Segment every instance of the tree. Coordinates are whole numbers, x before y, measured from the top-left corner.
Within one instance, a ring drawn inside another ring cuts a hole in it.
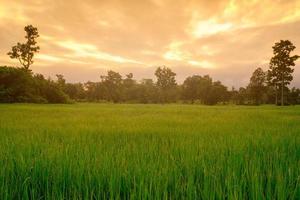
[[[200,88],[202,77],[198,75],[193,75],[195,76],[187,77],[183,83],[182,88],[182,98],[185,100],[190,101],[193,103],[197,100],[201,99],[200,98]]]
[[[207,104],[208,100],[209,102],[208,97],[209,99],[208,95],[212,87],[213,82],[212,78],[208,75],[203,75],[205,76],[201,77],[199,86],[198,90],[200,91],[198,91],[199,97],[200,99],[203,104]]]
[[[22,69],[18,68],[4,66],[0,66],[0,102],[8,102],[6,103],[15,102],[30,102],[31,97],[33,96],[34,90],[34,82],[32,79],[31,74],[27,73]]]
[[[208,105],[214,105],[218,103],[219,102],[224,102],[228,101],[228,94],[227,87],[223,85],[220,81],[216,81],[214,82],[213,82],[210,88],[208,93],[205,98],[205,102],[204,103]]]
[[[159,98],[161,103],[171,102],[172,101],[176,101],[176,90],[177,84],[175,79],[176,73],[174,73],[171,69],[164,66],[162,67],[158,67],[156,71],[155,70],[155,75],[157,78],[157,82],[156,84],[159,90]]]
[[[298,55],[290,56],[290,54],[296,47],[288,40],[281,40],[280,42],[274,43],[276,44],[272,47],[274,55],[271,59],[270,64],[270,68],[268,72],[268,80],[271,85],[275,86],[277,92],[277,87],[280,87],[281,93],[281,105],[284,105],[284,88],[288,86],[293,79],[292,72],[293,74],[294,69],[290,68],[294,66],[295,66],[295,62],[299,57]]]
[[[71,99],[78,100],[83,100],[85,98],[85,94],[84,85],[81,83],[66,83],[64,91]]]
[[[138,98],[140,103],[156,103],[158,102],[157,91],[157,87],[155,85],[154,81],[151,79],[142,79],[139,85],[138,86]]]
[[[293,87],[289,93],[289,97],[288,100],[289,98],[289,103],[293,105],[300,104],[300,89],[298,89],[294,87]]]
[[[207,102],[208,94],[212,86],[213,82],[212,83],[212,78],[208,75],[203,76],[203,77],[199,75],[196,75],[186,78],[182,86],[182,91],[183,99],[191,101],[192,103],[196,100],[200,100],[203,103]]]
[[[186,78],[182,86],[182,98],[185,100],[191,101],[192,103],[196,100],[200,100],[202,104],[212,105],[216,104],[219,102],[227,102],[229,99],[229,92],[227,91],[227,87],[225,87],[220,81],[216,81],[214,83],[212,79],[209,75],[202,76],[196,75],[190,77]]]
[[[266,81],[266,74],[259,66],[253,73],[250,79],[250,82],[248,86],[249,95],[250,99],[254,102],[255,105],[258,105],[262,103],[263,97],[266,87],[265,83]]]
[[[236,103],[239,105],[244,105],[246,103],[247,97],[247,91],[244,87],[240,87],[238,93],[238,95],[236,97]]]
[[[33,25],[29,25],[24,28],[26,35],[25,37],[27,41],[24,43],[19,43],[18,41],[17,45],[13,46],[12,49],[8,54],[9,55],[11,59],[18,59],[20,63],[26,71],[28,71],[31,64],[32,66],[33,62],[33,58],[35,53],[39,52],[39,46],[37,46],[36,38],[40,37],[39,36],[37,28],[32,26]]]
[[[33,74],[29,73],[22,68],[10,67],[5,67],[7,66],[1,67],[0,65],[0,102],[20,102],[43,103],[65,103],[69,102],[69,98],[61,89],[58,84],[50,79],[45,79],[43,75],[39,74],[31,75]]]
[[[66,85],[66,81],[63,75],[59,74],[56,74],[57,79],[57,83],[59,87],[63,90],[65,90]]]
[[[127,74],[125,79],[123,79],[123,97],[124,101],[128,102],[132,102],[137,100],[137,86],[136,82],[133,78],[133,74],[132,73],[128,73],[130,74]]]
[[[122,76],[118,73],[111,70],[109,71],[108,71],[106,76],[101,76],[101,84],[103,85],[103,89],[104,95],[106,100],[114,102],[118,102],[122,101],[122,87],[121,89],[122,83]]]
[[[96,87],[97,83],[89,81],[85,83],[84,82],[85,95],[87,100],[90,101],[94,101],[96,98]]]

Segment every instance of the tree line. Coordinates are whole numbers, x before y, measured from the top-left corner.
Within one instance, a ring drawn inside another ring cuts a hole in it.
[[[254,71],[250,79],[247,87],[242,87],[237,90],[234,88],[229,89],[219,81],[215,81],[208,75],[195,75],[187,77],[181,85],[176,82],[176,74],[169,68],[165,66],[158,67],[154,74],[157,80],[149,79],[144,79],[137,81],[131,72],[123,77],[117,72],[111,70],[105,75],[100,76],[98,82],[72,83],[67,83],[62,74],[56,75],[56,81],[50,78],[46,78],[41,74],[35,74],[30,70],[30,66],[34,63],[33,59],[35,54],[40,50],[36,40],[39,36],[37,28],[29,25],[24,28],[26,34],[24,43],[17,43],[8,54],[13,59],[17,59],[20,63],[22,67],[12,67],[4,66],[0,67],[0,102],[23,102],[46,103],[69,103],[77,101],[98,102],[129,103],[173,103],[177,102],[188,103],[196,103],[209,105],[233,103],[234,104],[245,105],[274,104],[279,105],[300,104],[300,90],[296,88],[290,88],[288,87],[293,78],[292,74],[294,70],[295,63],[299,56],[291,54],[296,47],[288,40],[282,40],[276,43],[273,47],[273,52],[274,56],[270,59],[269,69],[266,71],[259,67]]]

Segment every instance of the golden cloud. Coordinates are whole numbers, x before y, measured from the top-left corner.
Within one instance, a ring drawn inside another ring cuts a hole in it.
[[[96,0],[76,1],[42,0],[12,1],[0,0],[0,40],[0,61],[4,64],[17,64],[5,55],[16,42],[24,40],[23,27],[28,24],[32,24],[38,27],[41,36],[38,41],[42,51],[35,57],[36,61],[33,67],[34,71],[55,74],[62,70],[71,80],[75,80],[74,69],[79,70],[86,75],[85,80],[98,79],[99,75],[95,73],[94,69],[107,69],[112,68],[120,71],[135,70],[131,72],[146,76],[152,77],[154,69],[157,65],[167,65],[175,70],[179,77],[187,72],[192,73],[206,73],[210,73],[229,84],[235,84],[249,78],[251,72],[256,65],[266,65],[272,54],[272,44],[281,39],[290,39],[295,45],[300,46],[300,1],[296,0],[281,1],[265,0],[260,1],[256,0],[179,0],[175,2],[170,0],[128,0],[100,1]],[[234,72],[230,81],[227,71]],[[295,75],[300,77],[300,70],[295,69]],[[299,47],[295,53],[299,53]]]

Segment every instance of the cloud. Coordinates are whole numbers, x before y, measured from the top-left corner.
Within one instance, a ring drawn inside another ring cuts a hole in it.
[[[110,68],[125,74],[131,72],[136,73],[136,78],[153,77],[154,70],[159,65],[167,65],[177,72],[178,79],[182,80],[185,76],[208,73],[229,85],[241,86],[245,85],[255,67],[262,65],[266,70],[268,61],[272,55],[272,44],[281,39],[289,39],[298,47],[294,53],[300,54],[300,2],[296,0],[283,1],[279,0],[210,0],[179,0],[175,2],[171,0],[147,0],[143,1],[135,0],[117,0],[107,1],[89,0],[83,1],[75,0],[69,1],[47,0],[10,1],[0,0],[0,41],[0,60],[2,64],[9,64],[16,65],[15,61],[10,60],[6,55],[12,45],[19,41],[24,41],[24,32],[23,27],[28,24],[32,24],[38,27],[41,36],[38,41],[42,51],[35,57],[36,62],[33,67],[33,71],[50,75],[63,72],[70,81],[98,80],[99,74]],[[299,86],[300,69],[297,65],[295,71],[295,79],[293,83]]]
[[[91,44],[84,44],[72,41],[60,41],[55,43],[57,44],[57,45],[70,50],[72,51],[72,54],[65,55],[63,56],[77,59],[75,58],[91,58],[110,61],[118,63],[125,63],[142,64],[144,64],[140,62],[135,60],[124,58],[120,56],[118,56],[112,55],[108,53],[102,52],[95,46]]]

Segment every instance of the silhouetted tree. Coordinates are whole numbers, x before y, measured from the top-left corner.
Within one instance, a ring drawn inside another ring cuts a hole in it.
[[[81,83],[66,83],[64,91],[71,99],[78,100],[84,100],[85,98],[85,94],[84,85]]]
[[[84,88],[86,92],[85,91],[86,99],[89,101],[94,101],[98,98],[95,97],[97,96],[96,93],[97,86],[96,88],[97,83],[89,81],[85,83],[84,84]]]
[[[25,39],[26,37],[26,42],[24,43],[17,43],[17,45],[13,46],[12,49],[8,54],[9,55],[11,59],[18,59],[20,63],[23,67],[25,70],[29,70],[30,65],[32,65],[34,61],[33,60],[34,54],[38,52],[40,48],[35,44],[37,44],[36,39],[39,36],[37,28],[32,26],[33,25],[29,25],[24,28],[24,29],[26,33]]]
[[[50,79],[45,79],[43,75],[39,74],[32,75],[32,74],[22,68],[8,67],[0,67],[0,102],[20,102],[43,103],[65,103],[69,102],[68,96],[62,91],[58,84]]]
[[[57,83],[60,88],[64,91],[64,90],[66,86],[66,81],[63,75],[59,74],[56,74],[57,79]]]
[[[251,100],[252,101],[253,101],[255,105],[258,105],[262,103],[266,87],[265,83],[266,81],[266,74],[259,66],[253,73],[250,79],[250,82],[247,88],[249,92],[249,96]]]
[[[238,104],[237,97],[238,99],[238,93],[239,93],[233,86],[229,92],[228,90],[229,96],[229,100],[234,104]]]
[[[274,55],[271,59],[270,64],[270,68],[268,72],[268,79],[270,84],[274,86],[275,86],[277,92],[277,87],[280,87],[281,95],[281,105],[284,105],[284,88],[288,85],[293,78],[292,74],[294,70],[290,67],[295,66],[295,62],[299,57],[298,55],[290,56],[290,54],[296,47],[288,40],[280,40],[282,41],[276,43],[273,47],[272,46]]]
[[[224,102],[228,101],[228,94],[227,87],[226,87],[219,81],[215,81],[217,82],[213,82],[206,97],[205,96],[205,101],[204,103],[208,105],[214,105],[218,103],[219,102]]]
[[[203,104],[208,104],[209,98],[208,100],[209,96],[208,95],[211,89],[213,82],[212,78],[208,75],[203,75],[205,76],[201,77],[199,86],[198,90],[199,98]]]
[[[269,85],[268,81],[265,88],[265,99],[264,103],[269,104],[274,104],[274,102],[277,102],[276,97],[277,99],[276,95],[277,97],[277,92],[274,86]],[[275,105],[277,105],[276,103]]]
[[[109,71],[108,71],[106,76],[101,76],[101,83],[103,86],[102,88],[104,93],[105,99],[109,101],[115,102],[121,102],[122,100],[122,87],[121,89],[122,83],[122,76],[118,73],[111,70]]]
[[[300,104],[300,89],[293,87],[289,93],[288,98],[288,102],[293,105]]]
[[[237,99],[237,103],[238,105],[242,105],[246,104],[247,98],[247,92],[246,88],[242,87],[240,87],[238,93]]]
[[[151,79],[142,79],[139,85],[138,86],[138,94],[139,102],[142,103],[156,103],[158,102],[158,98],[157,93],[158,93],[157,88],[155,85],[154,81]]]
[[[3,66],[4,67],[0,67],[0,102],[31,102],[32,96],[33,98],[34,88],[34,82],[30,74],[25,71],[25,70],[18,68]]]
[[[182,88],[182,99],[187,101],[191,101],[193,104],[196,100],[200,100],[201,96],[201,91],[202,77],[198,75],[193,75],[195,76],[187,77],[183,83]]]
[[[127,102],[132,102],[137,101],[138,98],[137,97],[138,94],[137,91],[138,90],[136,81],[133,79],[133,75],[134,74],[130,73],[128,74],[127,74],[125,79],[123,79],[123,100]]]
[[[208,75],[203,76],[195,75],[190,77],[186,78],[182,86],[182,99],[186,101],[187,100],[192,102],[192,103],[197,100],[200,100],[203,104],[212,105],[216,104],[220,102],[225,102],[229,101],[229,92],[227,91],[227,87],[226,87],[219,81],[213,82],[211,77]]]
[[[164,66],[162,67],[158,67],[156,71],[155,70],[155,75],[157,78],[157,82],[156,84],[158,88],[159,94],[159,98],[161,103],[171,102],[175,102],[177,94],[176,93],[177,84],[175,79],[176,73],[174,73],[171,69]]]

